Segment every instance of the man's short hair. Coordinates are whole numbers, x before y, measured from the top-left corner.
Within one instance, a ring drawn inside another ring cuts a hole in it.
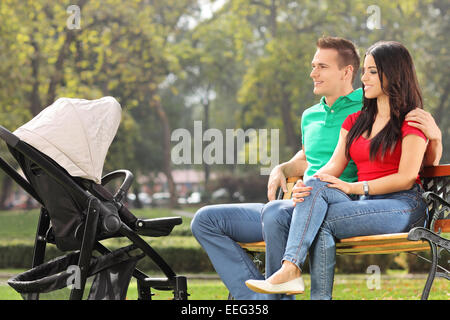
[[[348,65],[352,65],[353,67],[352,84],[356,77],[358,70],[360,66],[360,57],[357,49],[354,43],[349,40],[343,38],[337,37],[333,37],[325,36],[318,39],[316,44],[318,48],[325,49],[333,49],[337,50],[338,54],[338,65],[340,69]]]

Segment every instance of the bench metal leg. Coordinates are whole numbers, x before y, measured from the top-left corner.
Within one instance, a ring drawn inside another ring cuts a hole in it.
[[[422,293],[421,300],[427,300],[434,280],[436,275],[437,268],[438,262],[438,257],[437,246],[432,242],[428,240],[427,240],[430,246],[432,254],[432,258],[430,270],[427,279],[425,286]]]
[[[440,276],[448,279],[448,271],[438,265],[439,259],[439,248],[444,249],[450,251],[450,240],[441,237],[437,234],[429,230],[422,227],[417,227],[412,229],[411,229],[408,235],[408,240],[424,240],[428,242],[430,246],[432,257],[430,270],[427,278],[425,286],[423,290],[421,300],[427,300],[434,280],[436,276]],[[447,272],[445,273],[437,273],[437,267]]]

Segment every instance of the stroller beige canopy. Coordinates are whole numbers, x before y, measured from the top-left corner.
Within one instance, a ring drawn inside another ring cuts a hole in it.
[[[67,98],[60,98],[14,132],[19,138],[53,159],[72,176],[85,178],[100,184],[105,159],[110,145],[113,140],[119,126],[121,118],[121,105],[112,97],[104,97],[96,100],[91,100]]]

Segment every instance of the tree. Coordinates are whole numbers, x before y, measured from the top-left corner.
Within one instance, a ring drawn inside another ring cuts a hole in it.
[[[155,140],[153,144],[161,144],[159,155],[164,154],[162,161],[153,161],[159,165],[152,170],[161,168],[168,178],[173,204],[176,204],[176,194],[170,167],[170,121],[161,100],[159,87],[170,74],[181,73],[178,62],[178,55],[182,55],[185,47],[183,42],[174,41],[184,27],[178,23],[182,18],[196,13],[197,5],[195,1],[139,1],[127,2],[111,0],[101,2],[82,0],[74,3],[80,7],[81,19],[81,29],[69,30],[66,23],[68,16],[64,5],[45,0],[21,2],[20,7],[17,0],[2,1],[2,21],[11,35],[5,38],[5,42],[14,43],[15,39],[20,40],[7,55],[12,64],[14,52],[20,53],[21,64],[16,66],[18,73],[25,74],[18,89],[17,98],[11,99],[19,111],[14,114],[25,114],[28,118],[36,114],[59,96],[95,98],[105,95],[114,95],[125,109],[126,126],[122,126],[119,131],[120,137],[131,136],[124,139],[116,139],[122,145],[114,150],[118,152],[129,150],[126,155],[117,157],[124,160],[123,166],[132,165],[136,170],[147,167],[134,154],[140,142],[149,130],[153,132],[160,130],[162,139]],[[158,126],[148,126],[141,121],[150,118],[151,114],[156,115]],[[23,108],[23,97],[27,98],[28,106]],[[144,114],[143,120],[135,121],[139,114]],[[17,126],[23,121],[15,121],[13,125]],[[151,158],[156,153],[150,153]]]

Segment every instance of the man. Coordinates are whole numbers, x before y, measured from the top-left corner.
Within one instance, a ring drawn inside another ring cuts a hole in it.
[[[276,166],[271,172],[268,183],[268,197],[270,201],[275,199],[276,189],[280,186],[286,191],[286,177],[295,176],[302,176],[307,179],[328,162],[336,146],[341,126],[347,116],[360,110],[362,106],[362,89],[353,90],[352,84],[356,76],[360,63],[360,58],[354,45],[349,41],[341,38],[325,37],[317,40],[317,49],[312,62],[312,71],[310,75],[314,82],[314,94],[322,96],[320,103],[306,110],[302,116],[302,149],[289,161]],[[206,206],[197,212],[191,224],[193,234],[206,251],[215,269],[235,299],[268,299],[293,298],[282,295],[266,295],[253,292],[244,285],[247,279],[265,279],[249,257],[236,242],[247,242],[266,241],[267,250],[280,253],[279,257],[275,255],[266,255],[266,273],[267,277],[280,268],[281,259],[289,230],[278,230],[276,221],[262,224],[262,210],[265,204],[257,203]],[[407,116],[407,120],[416,121],[430,141],[425,161],[429,164],[438,163],[442,154],[441,133],[431,116],[423,110],[417,109]],[[351,162],[340,178],[346,181],[356,181],[356,166]],[[308,195],[308,189],[300,181],[296,186],[296,193],[299,198]],[[312,284],[311,290],[313,295],[314,285]],[[279,210],[286,209],[280,206]],[[273,215],[273,220],[278,217]]]

